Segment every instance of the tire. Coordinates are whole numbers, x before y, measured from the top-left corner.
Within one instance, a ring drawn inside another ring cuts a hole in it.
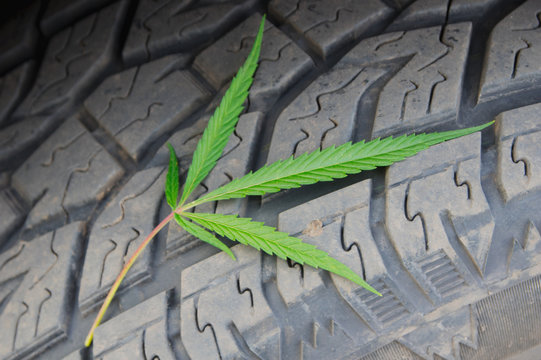
[[[0,359],[535,359],[541,347],[541,121],[540,17],[541,1],[463,0],[268,1],[249,0],[193,1],[53,1],[12,4],[0,33]],[[217,166],[197,190],[198,196],[264,165],[293,155],[346,142],[413,132],[451,130],[496,120],[495,125],[475,134],[437,145],[391,167],[267,196],[202,205],[196,210],[248,216],[313,243],[355,270],[384,295],[380,298],[333,274],[277,259],[229,241],[237,261],[183,232],[175,223],[164,229],[132,267],[89,348],[84,348],[83,341],[109,288],[125,262],[149,232],[168,214],[163,190],[168,161],[167,142],[175,146],[181,170],[185,174],[197,142],[229,82],[248,53],[262,13],[268,14],[260,62],[245,111]]]

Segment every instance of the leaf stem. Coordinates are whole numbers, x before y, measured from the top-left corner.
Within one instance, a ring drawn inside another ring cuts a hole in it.
[[[103,304],[100,309],[98,314],[85,340],[85,346],[88,347],[92,342],[95,329],[98,327],[105,313],[125,276],[138,257],[152,239],[156,236],[158,232],[174,218],[175,212],[171,212],[168,216],[163,219],[150,233],[140,245],[125,265],[113,284]]]

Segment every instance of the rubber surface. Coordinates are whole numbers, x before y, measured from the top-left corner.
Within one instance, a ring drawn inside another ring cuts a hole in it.
[[[541,1],[467,0],[317,0],[85,1],[27,1],[12,6],[0,28],[0,334],[0,359],[11,359],[533,359],[541,347],[541,97]],[[241,214],[279,228],[320,247],[355,270],[384,295],[380,298],[337,276],[261,254],[251,248],[229,242],[237,262],[171,224],[159,234],[129,272],[90,348],[83,348],[83,340],[109,288],[125,262],[149,232],[168,212],[163,190],[169,155],[165,143],[174,145],[183,177],[188,169],[195,146],[231,78],[247,56],[263,13],[268,14],[260,60],[245,112],[216,167],[195,192],[199,196],[272,161],[345,142],[413,132],[457,129],[496,120],[495,125],[481,132],[441,144],[388,168],[267,196],[200,205],[195,211]]]

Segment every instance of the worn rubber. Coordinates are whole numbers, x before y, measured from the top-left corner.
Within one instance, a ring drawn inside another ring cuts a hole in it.
[[[8,359],[432,359],[536,359],[541,349],[541,138],[541,1],[497,0],[317,0],[87,1],[21,1],[3,12],[0,39],[0,359]],[[226,240],[237,262],[170,223],[149,246],[128,273],[90,348],[83,348],[84,338],[115,277],[146,235],[167,215],[164,187],[169,143],[176,149],[181,174],[185,175],[196,145],[214,109],[250,49],[263,12],[268,14],[259,65],[244,114],[217,165],[196,191],[198,196],[275,160],[345,142],[413,132],[450,130],[497,121],[484,131],[438,145],[391,167],[272,195],[200,205],[195,211],[238,214],[260,220],[320,247],[355,270],[384,295],[379,297],[338,276],[272,257]]]

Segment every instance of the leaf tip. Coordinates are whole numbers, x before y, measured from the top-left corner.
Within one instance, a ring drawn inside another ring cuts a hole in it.
[[[381,293],[371,286],[368,284],[366,283],[362,285],[366,289],[375,294],[381,297],[382,296],[384,296]]]
[[[495,120],[491,120],[493,121],[490,121],[477,127],[480,130],[484,129],[494,124],[495,122]]]
[[[233,259],[231,260],[237,261],[236,257],[233,252],[229,249],[229,251],[223,250]]]

